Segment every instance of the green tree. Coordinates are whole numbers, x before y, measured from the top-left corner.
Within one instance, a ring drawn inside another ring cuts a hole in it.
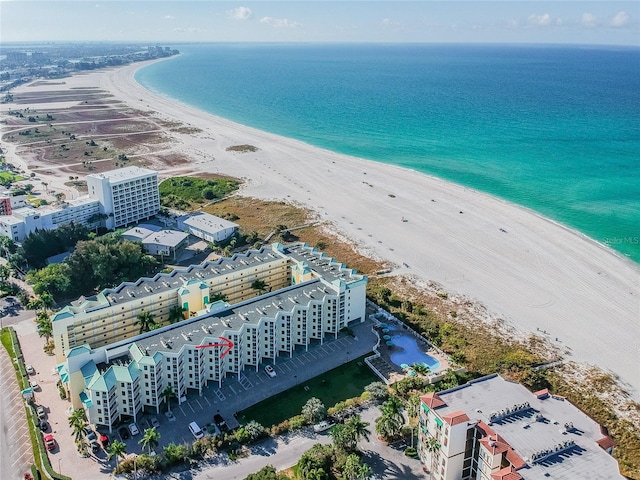
[[[9,278],[11,273],[11,269],[7,266],[3,264],[0,264],[0,283],[5,284]]]
[[[107,449],[108,454],[106,459],[109,460],[115,457],[116,461],[116,467],[115,471],[118,472],[119,460],[120,457],[124,458],[126,455],[126,444],[118,439],[114,439],[109,445]]]
[[[327,412],[325,407],[323,403],[316,397],[311,397],[305,404],[302,408],[302,414],[308,423],[316,423],[325,418]]]
[[[369,393],[374,400],[379,401],[383,401],[389,398],[389,388],[385,383],[381,382],[373,382],[365,387],[365,391]]]
[[[80,409],[75,409],[71,415],[68,418],[69,425],[72,430],[76,442],[80,442],[83,437],[83,431],[87,424],[84,410]]]
[[[269,465],[262,468],[262,469],[255,473],[249,475],[243,480],[288,480],[289,477],[283,474],[277,474],[275,467]]]
[[[430,478],[432,478],[432,472],[435,471],[436,460],[437,458],[437,453],[440,448],[440,445],[435,437],[429,436],[424,443],[424,447],[427,452],[429,452],[431,459],[430,474]]]
[[[330,471],[333,463],[334,463],[334,453],[333,448],[329,445],[316,444],[302,455],[297,465],[299,474],[302,479],[327,479],[328,475],[326,472]]]
[[[184,320],[184,314],[182,308],[178,305],[174,305],[176,306],[171,307],[168,314],[168,322],[171,324]]]
[[[369,423],[362,421],[361,416],[357,414],[353,416],[344,424],[351,438],[351,444],[347,446],[349,447],[349,451],[354,451],[357,447],[357,443],[363,438],[368,441],[370,432],[368,429]]]
[[[177,397],[176,393],[171,385],[167,385],[163,390],[160,395],[166,402],[168,411],[170,411],[170,406],[171,400],[176,399]]]
[[[383,415],[376,420],[375,425],[376,433],[385,439],[389,440],[397,437],[400,433],[402,428],[402,424],[398,422],[395,418],[389,415]]]
[[[227,302],[228,300],[228,296],[220,292],[211,294],[210,301],[212,303],[219,301]]]
[[[387,415],[393,418],[401,425],[404,423],[404,418],[401,411],[405,408],[401,400],[397,397],[391,396],[387,401],[382,404],[381,411],[383,415]]]
[[[6,258],[8,258],[10,254],[15,253],[17,249],[17,246],[14,241],[10,238],[4,235],[0,235],[0,255]]]
[[[165,459],[168,465],[174,465],[181,461],[186,459],[188,454],[188,450],[186,446],[173,443],[169,443],[163,450]]]
[[[373,472],[370,466],[363,463],[358,455],[354,454],[350,454],[346,460],[342,472],[343,478],[346,480],[368,480],[372,477]]]
[[[255,440],[259,438],[265,434],[265,428],[259,423],[254,420],[250,420],[245,426],[240,427],[236,433],[236,437],[240,443],[248,443]]]
[[[161,436],[159,432],[157,432],[156,427],[152,427],[144,430],[144,434],[142,438],[139,442],[144,448],[148,448],[149,453],[158,446],[160,437]]]
[[[39,311],[36,316],[36,320],[38,333],[40,337],[44,337],[47,342],[52,336],[52,323],[50,317],[46,311]]]
[[[41,296],[46,293],[55,296],[63,296],[69,293],[71,285],[71,268],[65,263],[49,265],[39,270],[32,270],[28,272],[26,279],[29,284],[33,285],[33,289],[35,293]]]
[[[155,317],[149,311],[143,311],[137,315],[136,320],[133,324],[139,325],[139,334],[153,330],[158,326],[155,320]]]

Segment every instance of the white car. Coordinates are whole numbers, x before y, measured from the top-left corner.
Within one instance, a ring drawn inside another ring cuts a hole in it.
[[[36,372],[31,364],[27,364],[26,366],[26,370],[28,375],[32,375]]]
[[[273,367],[269,365],[267,365],[264,369],[268,376],[273,378],[274,376],[275,378],[277,374]]]
[[[130,432],[132,436],[135,436],[139,434],[140,433],[138,428],[136,424],[134,423],[133,423],[128,426]]]
[[[45,418],[46,414],[45,410],[43,406],[37,406],[36,411],[37,416],[41,419]]]
[[[40,387],[39,386],[38,382],[35,380],[31,380],[29,383],[31,388],[34,390],[39,390]]]

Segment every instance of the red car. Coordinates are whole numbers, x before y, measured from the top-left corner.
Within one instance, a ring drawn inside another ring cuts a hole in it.
[[[54,438],[52,434],[48,434],[44,436],[44,442],[47,450],[51,451],[55,448],[56,444]]]

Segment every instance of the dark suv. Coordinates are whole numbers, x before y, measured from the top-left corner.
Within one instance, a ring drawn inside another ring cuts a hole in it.
[[[216,413],[213,418],[215,424],[216,424],[222,433],[226,432],[230,429],[229,428],[222,416],[218,413]]]

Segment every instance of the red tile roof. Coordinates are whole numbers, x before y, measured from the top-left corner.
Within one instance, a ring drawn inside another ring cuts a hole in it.
[[[502,469],[496,472],[491,475],[492,480],[523,480],[523,477],[518,473],[515,470],[511,465]]]
[[[446,405],[446,403],[436,394],[438,393],[430,392],[425,395],[421,397],[421,401],[430,408],[433,409]]]
[[[543,399],[547,398],[550,394],[549,390],[545,388],[545,389],[534,392],[534,395],[539,399]]]
[[[447,414],[442,419],[451,426],[457,425],[461,423],[469,421],[469,417],[467,415],[464,411],[458,411]]]
[[[611,437],[605,436],[596,442],[599,446],[605,450],[607,450],[615,446],[615,443]]]

